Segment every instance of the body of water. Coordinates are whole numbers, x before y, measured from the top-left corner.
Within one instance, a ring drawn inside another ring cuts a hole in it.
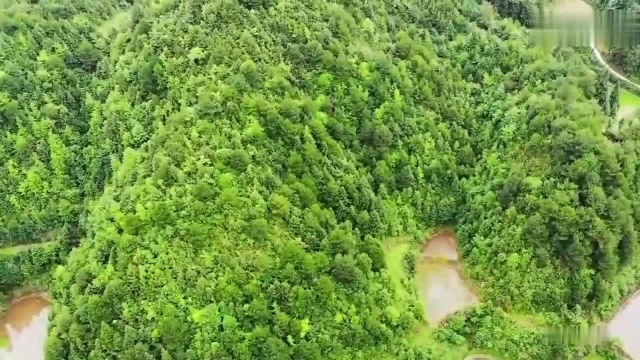
[[[640,295],[637,291],[628,301],[624,303],[620,309],[609,323],[607,327],[609,336],[620,339],[622,343],[622,348],[632,359],[639,360],[640,356]]]
[[[422,258],[417,268],[417,276],[428,323],[434,326],[448,316],[468,306],[476,304],[479,300],[465,281],[461,273],[461,265],[458,261],[459,257],[453,232],[444,231],[435,234],[427,241],[422,250]]]
[[[0,338],[9,338],[9,347],[0,350],[0,360],[44,360],[44,352],[48,329],[50,302],[44,294],[30,294],[16,299],[11,303],[3,317],[0,320]]]

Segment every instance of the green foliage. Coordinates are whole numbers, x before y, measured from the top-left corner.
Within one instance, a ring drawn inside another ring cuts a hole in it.
[[[620,93],[621,91],[619,82],[615,82],[613,89],[611,89],[609,96],[609,103],[610,109],[609,114],[611,117],[615,117],[618,109],[621,105],[623,103],[620,98]],[[625,99],[625,103],[629,100]],[[640,101],[639,103],[636,105],[640,105]]]
[[[50,283],[55,305],[47,352],[50,359],[367,359],[444,359],[437,345],[417,346],[406,340],[421,315],[411,280],[421,229],[455,223],[468,271],[494,305],[523,312],[579,313],[608,310],[622,295],[621,274],[632,265],[637,246],[638,130],[626,126],[615,145],[601,133],[612,102],[606,77],[593,71],[588,57],[565,48],[550,55],[532,46],[522,28],[509,20],[495,21],[488,10],[472,1],[373,0],[368,2],[312,0],[210,1],[88,2],[10,1],[0,17],[0,40],[7,50],[0,61],[0,244],[4,246],[56,240],[55,247],[40,246],[0,258],[1,291],[9,291],[50,271],[74,247]],[[566,358],[570,352],[541,343],[540,336],[509,323],[499,311],[490,306],[452,320],[438,336],[455,347],[491,348],[513,358]],[[500,13],[530,23],[530,4],[525,1],[496,1]],[[382,239],[411,235],[389,254]]]
[[[520,22],[524,26],[530,27],[529,26],[533,25],[534,19],[534,14],[537,9],[537,5],[539,1],[529,0],[488,0],[496,9],[501,16],[507,18],[511,18]]]
[[[66,252],[64,248],[57,243],[46,243],[48,244],[37,246],[23,246],[18,249],[14,248],[9,251],[0,248],[0,256],[0,314],[4,309],[4,305],[9,301],[13,291],[22,287],[32,287],[44,289],[48,286],[53,269],[63,261],[66,256]]]
[[[502,311],[491,305],[483,305],[449,318],[436,335],[439,340],[448,342],[455,345],[466,339],[471,347],[477,349],[485,349],[490,353],[499,354],[500,357],[510,359],[564,359],[568,360],[577,359],[620,359],[625,358],[617,345],[608,341],[602,341],[596,345],[587,343],[586,335],[583,342],[575,341],[565,341],[557,337],[556,333],[575,328],[562,326],[540,328],[524,327],[514,322]]]
[[[101,54],[93,35],[95,22],[115,9],[116,2],[73,1],[57,2],[41,1],[36,4],[20,1],[9,1],[0,15],[0,43],[4,53],[0,61],[0,169],[0,247],[43,240],[49,232],[67,225],[77,227],[78,219],[82,212],[84,189],[88,182],[86,148],[89,143],[101,139],[88,140],[88,110],[84,101],[95,77]]]

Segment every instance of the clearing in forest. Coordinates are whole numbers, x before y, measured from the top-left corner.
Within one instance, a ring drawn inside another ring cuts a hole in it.
[[[384,242],[385,258],[388,273],[393,284],[400,297],[404,299],[414,296],[411,288],[415,280],[407,271],[405,264],[407,254],[412,254],[410,236],[389,238]],[[426,323],[422,323],[415,327],[410,339],[411,342],[416,345],[429,344],[434,357],[441,360],[460,360],[470,352],[466,344],[455,346],[448,344],[440,343],[436,338],[435,333],[435,329]]]
[[[48,241],[50,242],[36,243],[27,244],[12,246],[10,247],[0,248],[0,255],[13,255],[20,252],[25,251],[36,248],[48,246],[55,244],[55,241]]]
[[[628,106],[638,108],[640,107],[640,97],[633,93],[623,88],[620,88],[620,106],[623,107]]]
[[[617,114],[617,119],[631,119],[640,109],[640,97],[629,91],[620,87],[620,93],[619,108]]]

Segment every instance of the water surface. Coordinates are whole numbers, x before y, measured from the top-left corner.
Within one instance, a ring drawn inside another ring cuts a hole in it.
[[[0,320],[0,338],[9,338],[9,347],[4,349],[0,349],[0,360],[44,360],[44,351],[46,339],[48,331],[48,320],[50,307],[50,303],[44,294],[32,294],[18,298],[12,302],[4,315]]]
[[[436,325],[446,317],[468,306],[478,303],[478,298],[469,287],[461,273],[461,265],[458,261],[459,257],[453,232],[446,231],[437,233],[429,239],[422,249],[422,258],[417,268],[417,277],[428,324]]]
[[[455,261],[459,260],[455,238],[455,234],[450,231],[440,231],[433,235],[425,244],[422,249],[422,255],[424,258],[435,259],[441,259]]]
[[[623,349],[633,360],[640,360],[640,295],[637,291],[627,302],[622,305],[620,309],[609,323],[607,329],[610,336],[621,339]]]

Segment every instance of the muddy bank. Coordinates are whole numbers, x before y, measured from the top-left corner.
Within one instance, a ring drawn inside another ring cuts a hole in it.
[[[421,258],[416,270],[419,289],[426,315],[427,322],[431,325],[436,325],[449,315],[479,302],[478,298],[473,292],[471,288],[462,275],[462,268],[460,262],[454,233],[450,231],[440,231],[431,236],[423,246],[421,252]]]
[[[424,244],[421,251],[423,258],[432,259],[440,259],[452,261],[458,261],[459,257],[457,249],[457,245],[454,232],[449,230],[442,230],[431,236]]]
[[[51,303],[46,294],[38,293],[33,293],[16,298],[9,306],[6,312],[0,319],[0,338],[4,338],[9,340],[9,347],[4,349],[0,349],[0,360],[44,360],[44,349],[48,330],[49,312]]]

